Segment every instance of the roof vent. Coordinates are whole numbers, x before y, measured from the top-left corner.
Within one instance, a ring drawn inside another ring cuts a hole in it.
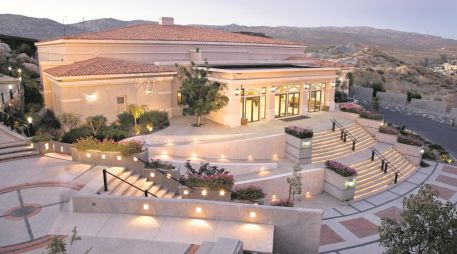
[[[174,18],[172,17],[160,17],[159,20],[159,24],[162,25],[174,25]]]

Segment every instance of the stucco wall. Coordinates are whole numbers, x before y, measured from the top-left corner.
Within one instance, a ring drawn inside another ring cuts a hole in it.
[[[275,226],[273,246],[274,253],[318,253],[322,215],[323,211],[319,209],[291,208],[244,204],[239,203],[198,200],[167,199],[136,197],[108,196],[77,194],[72,197],[74,212],[114,213],[118,213],[175,217],[200,218],[239,222],[269,224]],[[250,212],[256,212],[256,218],[250,218]],[[149,210],[142,209],[144,204],[149,204]],[[196,213],[196,206],[201,208],[201,213]]]

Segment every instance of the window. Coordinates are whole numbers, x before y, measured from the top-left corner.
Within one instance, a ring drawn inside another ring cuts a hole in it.
[[[117,104],[124,104],[124,97],[117,97]]]
[[[181,92],[177,92],[177,101],[178,105],[181,105],[182,103],[182,96]]]
[[[116,98],[117,106],[117,112],[120,113],[121,113],[126,111],[126,97],[124,96],[119,96]]]

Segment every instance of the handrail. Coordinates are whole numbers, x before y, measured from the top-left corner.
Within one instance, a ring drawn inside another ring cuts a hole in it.
[[[13,119],[13,121],[9,123],[12,126],[8,126],[12,129],[10,130],[14,130],[14,121],[17,121],[21,123],[27,130],[27,134],[25,134],[29,137],[31,136],[30,129],[32,126],[32,124],[27,122],[23,120],[13,116],[14,115],[9,114],[2,110],[0,110],[0,118],[3,122],[3,117]]]
[[[114,177],[141,191],[144,192],[145,196],[148,197],[148,194],[154,197],[159,197],[146,190],[148,189],[143,190],[140,188],[134,185],[119,177],[111,173],[105,169],[103,169],[103,175],[104,187],[104,191],[107,192],[108,190],[108,186],[106,174],[109,174]]]
[[[375,148],[373,146],[369,147],[372,152],[372,156],[371,158],[372,162],[374,159],[374,155],[378,156],[382,161],[383,162],[381,165],[381,170],[382,170],[386,173],[387,171],[387,167],[390,166],[392,170],[393,169],[395,173],[395,177],[394,182],[396,184],[398,179],[398,175],[403,175],[396,167]]]
[[[21,119],[17,118],[10,114],[9,114],[2,110],[0,110],[0,113],[6,114],[8,116],[26,125],[30,124],[25,121]]]
[[[348,130],[338,122],[335,118],[331,118],[330,120],[337,125],[338,125],[338,127],[347,133],[353,141],[358,142],[358,140],[348,131],[350,130]]]

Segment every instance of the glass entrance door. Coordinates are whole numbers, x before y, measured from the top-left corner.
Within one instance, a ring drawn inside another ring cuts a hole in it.
[[[311,112],[315,112],[320,111],[321,105],[321,101],[322,91],[311,91],[309,92],[308,107],[308,111]]]
[[[248,120],[248,122],[252,122],[259,121],[260,117],[260,97],[249,97],[245,99],[246,103],[245,104],[245,111],[246,117]]]
[[[299,92],[295,92],[297,93],[289,93],[288,96],[288,104],[287,115],[290,116],[298,115],[299,113]]]
[[[286,102],[287,94],[278,94],[276,95],[275,96],[275,118],[284,117],[286,116],[286,110],[287,106]]]

